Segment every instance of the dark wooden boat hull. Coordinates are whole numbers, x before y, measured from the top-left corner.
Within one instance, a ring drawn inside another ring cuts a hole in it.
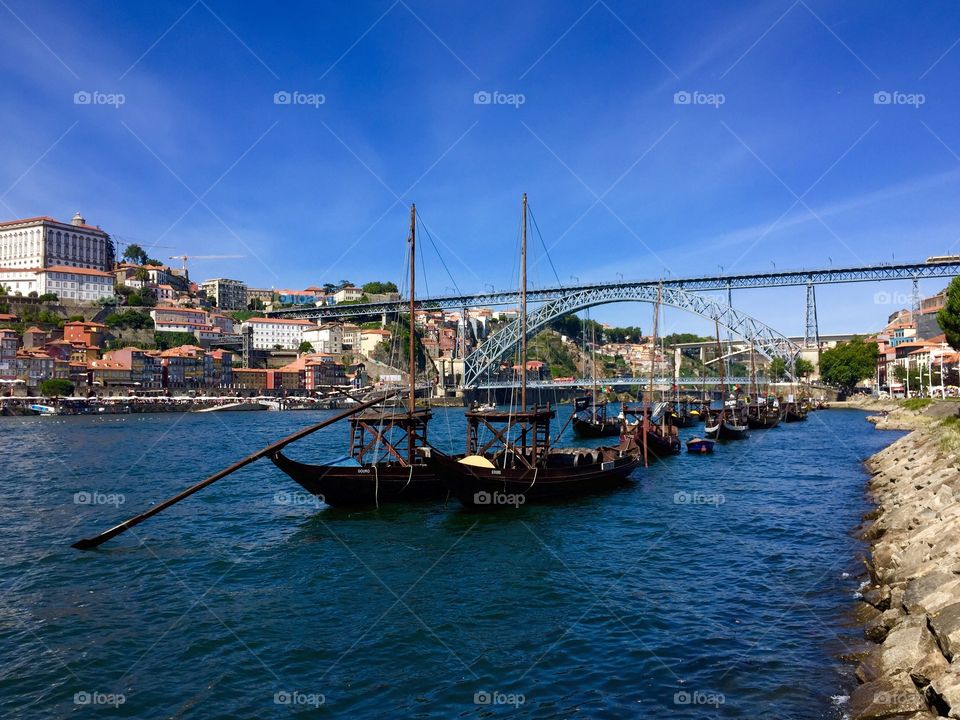
[[[666,437],[654,432],[647,432],[647,450],[649,454],[659,458],[663,458],[681,453],[681,444],[678,438],[674,436]]]
[[[807,421],[807,414],[804,412],[800,412],[788,410],[785,413],[785,422],[789,423],[794,422]]]
[[[376,465],[356,466],[334,466],[306,464],[295,461],[279,452],[269,458],[272,462],[308,492],[334,507],[377,507],[383,504],[442,500],[447,497],[447,487],[443,480],[439,478],[431,466],[424,464],[405,466],[395,463],[380,463]]]
[[[750,429],[770,429],[779,425],[780,421],[779,413],[775,414],[770,414],[759,417],[755,416],[749,416],[747,420],[747,424]]]
[[[599,462],[586,466],[522,468],[485,468],[459,463],[459,456],[448,456],[433,450],[429,459],[430,466],[445,481],[447,489],[467,508],[481,510],[493,510],[518,507],[526,504],[546,502],[585,495],[615,488],[624,484],[641,461],[637,452],[628,453],[605,462]]]
[[[619,421],[611,422],[599,422],[585,421],[575,416],[572,418],[572,426],[575,434],[580,437],[587,438],[594,438],[618,436],[621,431],[621,426]]]
[[[746,439],[747,435],[748,425],[737,425],[725,420],[721,420],[715,425],[709,425],[709,418],[705,425],[705,433],[709,439],[720,440],[727,440]]]
[[[680,413],[671,413],[670,416],[672,426],[679,428],[688,428],[692,427],[699,422],[699,416],[694,416],[684,412]]]

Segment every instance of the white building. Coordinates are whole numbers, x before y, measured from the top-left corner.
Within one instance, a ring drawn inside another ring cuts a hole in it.
[[[95,302],[103,298],[114,297],[114,277],[112,273],[91,269],[58,265],[45,268],[27,268],[22,270],[6,268],[0,268],[0,283],[12,294],[20,293],[26,297],[31,291],[41,295],[55,293],[60,300],[79,302]]]
[[[390,331],[382,329],[362,329],[360,335],[360,351],[365,355],[369,356],[374,350],[380,342],[386,341],[390,341],[392,335]]]
[[[362,289],[356,287],[348,286],[337,291],[334,295],[334,299],[335,303],[352,302],[359,301],[363,295]]]
[[[303,341],[309,342],[313,347],[315,352],[336,355],[342,354],[343,350],[343,338],[342,327],[338,324],[332,324],[321,327],[311,327],[303,332]]]
[[[304,338],[304,332],[316,326],[311,321],[303,319],[265,318],[251,318],[241,324],[241,334],[246,327],[252,327],[252,344],[255,349],[268,350],[276,349],[297,350]]]
[[[218,308],[225,310],[239,310],[247,307],[247,285],[241,281],[224,278],[205,280],[200,287],[205,293],[207,298],[215,301]]]
[[[99,228],[87,225],[83,217],[78,212],[69,224],[58,221],[50,217],[37,217],[0,223],[0,268],[18,269],[47,268],[53,266],[65,266],[105,271],[111,269],[115,258],[114,246],[108,234]]]

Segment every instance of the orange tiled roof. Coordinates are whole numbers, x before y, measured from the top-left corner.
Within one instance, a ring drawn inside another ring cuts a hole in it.
[[[113,273],[91,269],[60,265],[57,265],[38,270],[35,272],[58,272],[85,275],[114,278]]]

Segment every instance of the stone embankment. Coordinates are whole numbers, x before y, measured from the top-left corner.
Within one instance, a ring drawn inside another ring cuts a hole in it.
[[[858,612],[869,644],[855,672],[860,684],[850,697],[849,716],[854,720],[915,720],[940,717],[960,718],[960,501],[960,419],[956,417],[958,402],[938,402],[924,408],[876,408],[881,414],[868,418],[880,428],[913,430],[867,461],[872,476],[868,488],[878,507],[868,515],[863,537],[872,546],[866,563],[870,578]]]

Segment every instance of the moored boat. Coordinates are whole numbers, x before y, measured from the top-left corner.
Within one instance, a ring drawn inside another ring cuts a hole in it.
[[[747,406],[747,424],[750,429],[770,429],[778,426],[781,419],[781,410],[775,398],[767,398],[767,401],[752,403]]]
[[[433,448],[425,452],[429,464],[446,483],[447,488],[465,507],[473,509],[500,509],[590,494],[620,486],[639,465],[640,455],[633,440],[625,439],[618,445],[593,448],[552,448],[549,441],[550,421],[556,413],[550,408],[535,408],[525,411],[493,413],[468,413],[468,449],[465,455],[449,456]],[[529,442],[522,444],[503,444],[500,440],[515,433],[528,438]],[[480,438],[491,435],[491,439],[482,444]]]
[[[748,435],[748,424],[743,407],[735,400],[726,402],[722,408],[710,409],[705,419],[705,433],[707,438],[718,440],[730,440],[745,439]]]
[[[713,452],[716,441],[706,438],[702,438],[698,436],[695,436],[687,440],[686,445],[688,453],[703,454],[711,453]]]
[[[603,402],[593,402],[589,396],[574,399],[574,411],[571,422],[575,435],[586,438],[594,438],[618,436],[621,431],[621,420],[616,417],[609,417],[607,411],[607,404]]]
[[[461,456],[450,456],[431,448],[422,451],[429,465],[446,483],[449,492],[457,497],[466,508],[499,509],[593,493],[623,484],[640,463],[640,454],[632,438],[624,437],[618,445],[595,448],[551,448],[550,422],[556,416],[551,406],[527,408],[527,317],[526,284],[527,200],[524,193],[522,207],[520,317],[520,359],[521,375],[519,408],[489,413],[466,412],[467,438],[465,453]]]
[[[298,462],[284,455],[281,448],[269,455],[269,459],[303,488],[329,505],[346,507],[367,506],[377,507],[385,503],[443,499],[447,495],[446,485],[427,462],[430,448],[427,441],[427,426],[431,415],[429,410],[416,410],[416,367],[414,342],[408,342],[409,355],[409,389],[406,409],[372,409],[350,418],[351,428],[350,454],[343,462],[315,465]],[[411,206],[410,243],[410,287],[409,338],[415,338],[415,264],[416,210]]]

